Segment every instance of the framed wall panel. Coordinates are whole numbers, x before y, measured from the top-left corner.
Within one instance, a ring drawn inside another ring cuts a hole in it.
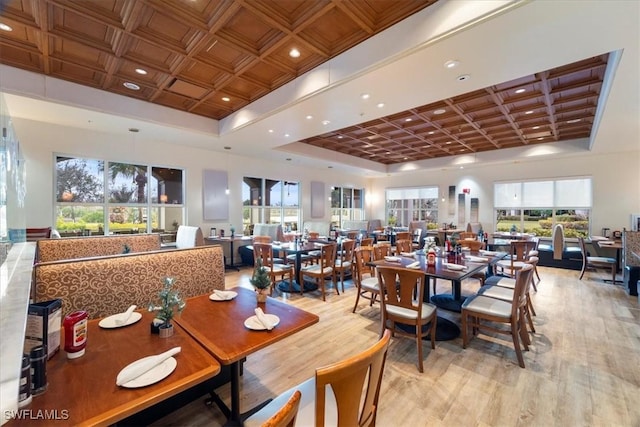
[[[465,193],[462,193],[458,194],[458,218],[457,225],[458,223],[458,228],[465,229],[466,227],[466,195]]]
[[[311,181],[311,212],[310,216],[313,218],[325,218],[325,186],[323,182]]]
[[[471,198],[470,201],[470,217],[469,222],[475,223],[479,222],[479,199],[477,198]]]
[[[225,221],[229,219],[229,198],[225,191],[228,189],[228,174],[226,171],[212,170],[203,170],[203,217],[204,221]]]
[[[453,186],[449,186],[448,205],[448,214],[450,221],[455,215],[455,211],[456,207],[455,203],[456,199],[456,187],[454,184]]]

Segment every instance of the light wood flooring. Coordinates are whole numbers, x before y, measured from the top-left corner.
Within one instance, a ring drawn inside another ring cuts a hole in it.
[[[377,426],[640,426],[640,310],[637,297],[628,296],[620,285],[605,284],[606,273],[587,272],[581,282],[578,271],[539,267],[542,280],[533,296],[537,316],[534,321],[537,330],[529,351],[524,353],[526,369],[518,368],[512,343],[507,336],[477,336],[464,351],[460,339],[436,343],[435,351],[424,341],[424,373],[418,373],[415,340],[397,337],[392,339],[382,384]],[[380,323],[378,304],[368,307],[368,301],[362,300],[355,314],[351,312],[355,299],[355,288],[349,280],[340,296],[331,291],[324,303],[317,292],[301,295],[276,294],[278,298],[319,315],[319,323],[249,357],[245,365],[241,388],[243,412],[312,376],[315,368],[343,359],[370,345],[378,338]],[[215,406],[210,408],[198,400],[156,422],[154,426],[221,426],[225,419]],[[227,272],[226,283],[227,288],[239,285],[249,287],[250,267],[238,272]],[[463,283],[463,294],[473,294],[478,289],[478,281],[468,280]],[[459,314],[439,310],[439,314],[460,324]],[[450,292],[450,283],[438,281],[438,292]],[[229,389],[227,385],[217,390],[228,403]]]

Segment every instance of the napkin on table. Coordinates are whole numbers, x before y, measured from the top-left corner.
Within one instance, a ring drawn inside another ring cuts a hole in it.
[[[117,386],[121,386],[139,377],[162,363],[169,358],[181,351],[181,347],[176,347],[148,359],[131,369],[125,369],[118,374],[116,381]]]
[[[269,320],[266,316],[262,309],[259,307],[254,310],[257,318],[263,325],[267,330],[272,330],[274,326]]]
[[[115,323],[118,325],[124,325],[128,321],[131,316],[133,312],[137,307],[136,305],[131,305],[126,311],[118,315],[119,316],[115,319]]]
[[[235,295],[236,294],[232,291],[218,290],[214,290],[213,293],[221,299],[228,300],[228,299],[232,299]]]
[[[446,266],[445,267],[451,270],[462,271],[466,271],[468,267],[453,263],[444,263],[442,264]]]
[[[419,269],[420,267],[420,262],[418,261],[412,263],[407,265],[406,268],[415,269]]]
[[[499,254],[499,252],[493,251],[484,250],[480,250],[479,252],[485,255],[495,255]]]
[[[407,257],[413,257],[415,256],[415,252],[401,252],[400,255]]]
[[[399,262],[400,260],[400,258],[399,257],[391,256],[385,256],[384,259],[389,262]]]
[[[470,255],[465,258],[468,260],[474,262],[488,262],[489,260],[489,259],[485,257],[481,257],[473,256]]]

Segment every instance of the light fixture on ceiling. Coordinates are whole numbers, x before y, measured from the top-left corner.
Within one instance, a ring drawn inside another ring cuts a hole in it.
[[[328,120],[324,120],[323,119],[322,124],[325,126],[330,124],[330,121]]]
[[[314,117],[311,115],[307,115],[306,118],[308,120],[312,119]]]
[[[533,113],[535,111],[531,110],[528,110],[530,111],[526,111],[525,114],[528,115]]]
[[[515,91],[516,94],[524,93],[527,90],[523,88],[521,88],[516,90]]]
[[[140,86],[134,83],[130,82],[127,82],[123,83],[123,86],[131,90],[140,90]]]
[[[385,105],[385,104],[381,102],[377,104],[378,109],[379,108],[383,108]]]
[[[140,68],[136,68],[135,71],[138,74],[143,75],[147,75],[147,71],[144,69]]]
[[[407,118],[406,117],[405,122],[411,122],[412,120],[412,118]]]
[[[432,135],[436,132],[434,131],[430,131],[429,130],[428,135]]]
[[[364,93],[362,94],[361,95],[361,99],[365,100],[369,99],[370,95],[368,93]]]
[[[570,124],[576,123],[581,121],[581,119],[571,119],[573,120],[568,120],[567,123]]]
[[[13,28],[10,26],[4,23],[0,23],[0,30],[9,32],[13,31]]]
[[[538,129],[541,127],[539,126],[535,126],[531,129],[535,129],[533,130]]]
[[[288,138],[290,135],[287,133],[285,133],[284,136],[286,138]]]
[[[463,169],[464,169],[464,166],[461,166],[458,168]]]
[[[444,114],[446,111],[446,109],[444,109],[440,108],[442,109],[437,109],[433,111],[433,114],[438,115]]]
[[[342,139],[344,137],[342,135],[338,135],[337,137],[338,139]]]
[[[456,78],[457,81],[461,82],[469,80],[471,77],[470,75],[466,74],[462,75],[461,75]]]
[[[301,53],[300,52],[297,48],[292,48],[289,52],[289,56],[293,58],[297,58],[300,57]]]
[[[275,131],[273,129],[269,129],[268,131],[269,133],[273,133]]]
[[[449,60],[444,63],[444,67],[448,69],[452,69],[457,67],[460,63],[459,61],[455,60]]]
[[[226,96],[225,96],[220,99],[225,102],[230,102],[230,98]]]

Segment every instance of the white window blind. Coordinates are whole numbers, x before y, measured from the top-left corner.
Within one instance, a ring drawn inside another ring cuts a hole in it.
[[[572,179],[549,181],[536,181],[501,183],[494,183],[494,208],[591,208],[592,199],[591,178]]]
[[[559,180],[555,182],[555,207],[562,208],[590,208],[592,202],[591,198],[592,193],[591,184],[591,179],[571,179],[569,180]]]

